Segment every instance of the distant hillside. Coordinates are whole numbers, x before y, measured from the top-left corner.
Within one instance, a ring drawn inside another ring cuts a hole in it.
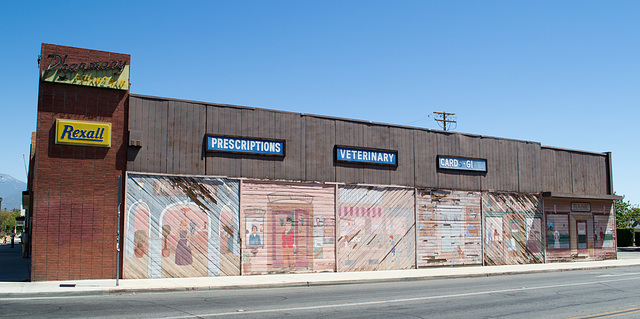
[[[0,195],[3,199],[1,204],[2,208],[11,209],[15,208],[19,209],[21,205],[22,199],[22,191],[26,191],[26,183],[16,179],[11,176],[6,174],[0,173]]]

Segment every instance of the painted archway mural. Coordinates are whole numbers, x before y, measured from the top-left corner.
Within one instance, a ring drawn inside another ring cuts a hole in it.
[[[152,278],[197,277],[240,274],[240,242],[238,208],[239,181],[225,179],[129,174],[127,180],[126,220],[124,250],[125,250],[123,278]]]

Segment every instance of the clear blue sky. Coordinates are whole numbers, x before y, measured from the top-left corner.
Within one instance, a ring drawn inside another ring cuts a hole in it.
[[[31,132],[35,130],[38,80],[37,58],[42,42],[131,54],[131,93],[277,109],[437,129],[437,125],[429,115],[434,111],[456,112],[459,132],[534,141],[550,146],[600,152],[613,151],[614,189],[634,204],[640,204],[640,132],[640,1],[340,1],[61,1],[0,1],[2,64],[5,76],[1,77],[2,110],[0,171],[26,181],[23,154],[28,156]]]

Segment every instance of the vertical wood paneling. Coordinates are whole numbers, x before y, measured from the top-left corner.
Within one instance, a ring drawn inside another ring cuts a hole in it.
[[[532,193],[539,192],[541,183],[540,180],[541,179],[540,174],[541,170],[540,165],[540,145],[536,143],[522,142],[518,144],[518,154],[519,192],[530,192]]]
[[[540,170],[541,182],[541,186],[540,190],[544,192],[558,192],[558,186],[556,182],[556,171],[555,167],[557,166],[556,159],[556,153],[552,150],[545,148],[541,148],[541,165]]]
[[[152,106],[151,103],[147,103],[144,111],[143,118],[145,124],[144,130],[147,135],[146,144],[148,156],[146,160],[147,168],[145,171],[154,172],[159,172],[159,163],[162,159],[158,151],[158,138],[162,133],[162,131],[158,130],[157,123],[157,114],[163,111],[158,109],[162,102],[155,100]]]
[[[336,169],[333,163],[333,155],[336,133],[336,125],[335,120],[323,119],[308,116],[304,117],[305,125],[305,144],[304,142],[306,164],[305,165],[305,172],[306,180],[313,181],[336,181]]]
[[[140,122],[142,118],[141,114],[143,106],[145,100],[141,99],[134,98],[130,98],[129,109],[129,117],[128,119],[129,131],[136,130],[142,130],[141,124]],[[140,152],[139,148],[129,148],[128,151],[127,170],[140,171],[140,164],[141,162],[138,157],[134,157],[134,153],[137,156]],[[127,143],[128,146],[128,140]]]
[[[585,194],[607,194],[607,168],[605,155],[542,147],[538,143],[517,141],[447,132],[438,132],[405,128],[265,110],[226,106],[208,105],[189,102],[132,96],[130,102],[129,129],[142,131],[144,145],[140,148],[129,148],[128,170],[175,174],[202,174],[252,178],[283,179],[414,186],[426,188],[473,190],[493,190],[537,193],[544,191]],[[203,154],[204,133],[264,138],[286,139],[287,153],[285,158],[276,159],[257,156],[218,153]],[[359,164],[334,166],[333,149],[336,144],[352,146],[398,150],[399,164],[396,169],[382,168]],[[488,170],[486,174],[436,170],[436,155],[446,155],[487,159]]]
[[[241,109],[226,107],[222,107],[218,108],[214,106],[208,106],[208,108],[217,108],[216,114],[210,114],[214,117],[206,119],[211,125],[212,133],[223,135],[242,136],[242,128]],[[242,165],[241,156],[230,154],[213,153],[207,155],[207,174],[213,175],[237,177],[241,177]]]
[[[175,157],[177,152],[179,152],[178,146],[177,144],[175,131],[179,121],[179,119],[176,115],[175,104],[170,101],[167,107],[168,120],[167,131],[167,170],[172,173],[178,173],[179,171]]]
[[[167,137],[168,128],[167,130],[169,118],[168,113],[168,102],[163,100],[160,104],[159,102],[156,111],[159,116],[157,125],[158,129],[155,138],[158,156],[159,157],[160,167],[159,173],[169,173],[167,162],[168,155],[167,148],[167,144],[168,136]]]
[[[572,178],[572,170],[571,155],[568,151],[564,151],[558,150],[556,153],[556,167],[551,169],[555,169],[555,182],[557,186],[558,192],[567,193],[573,193]]]
[[[145,100],[143,102],[143,106],[141,110],[141,116],[140,120],[141,124],[143,144],[138,155],[140,162],[140,167],[142,171],[150,171],[150,164],[149,159],[151,155],[151,150],[152,144],[151,140],[153,139],[154,135],[149,129],[149,109],[155,108],[157,101]]]
[[[584,176],[586,177],[584,181],[585,187],[585,194],[606,194],[607,190],[607,180],[606,176],[607,172],[606,159],[606,155],[593,155],[589,154],[584,156],[583,159],[585,163],[585,171]]]
[[[258,110],[244,109],[241,111],[242,117],[242,136],[258,138],[276,138],[275,133],[275,113],[263,110]],[[276,161],[281,160],[274,158],[250,156],[245,156],[242,160],[242,169],[241,176],[247,176],[259,178],[274,178]]]
[[[255,119],[258,115],[255,111],[248,109],[240,109],[241,117],[241,132],[240,136],[253,137],[259,136],[257,132],[261,129],[256,125],[258,121]],[[254,158],[244,157],[240,160],[242,164],[241,176],[245,176],[258,177],[256,165]],[[267,122],[266,125],[270,125]]]
[[[512,141],[496,139],[497,138],[483,138],[481,145],[481,157],[487,159],[487,174],[482,177],[482,189],[487,190],[514,190],[518,189],[518,172],[517,165],[518,153],[517,144]]]
[[[348,146],[361,147],[364,145],[364,125],[340,120],[336,120],[336,144]],[[347,183],[364,183],[364,167],[360,164],[348,164],[346,165],[336,165],[336,181]]]
[[[370,125],[366,126],[363,126],[364,140],[363,147],[385,149],[390,150],[389,127],[385,126]],[[394,172],[391,168],[382,166],[363,165],[363,182],[369,184],[386,185],[390,185],[390,174]]]
[[[305,180],[305,168],[306,156],[304,139],[305,123],[304,118],[297,114],[283,113],[278,115],[275,126],[276,138],[285,140],[286,148],[286,155],[284,159],[280,161],[274,162],[275,166],[274,177],[295,180]]]
[[[436,134],[429,132],[416,130],[414,132],[415,172],[415,184],[417,187],[432,188],[437,188],[436,166],[437,148]]]
[[[586,190],[585,183],[588,175],[587,171],[587,167],[585,161],[585,155],[581,154],[573,153],[571,155],[571,159],[572,187],[572,193],[585,194]]]
[[[389,146],[390,150],[398,150],[398,166],[395,170],[390,172],[390,185],[414,185],[415,181],[415,157],[413,143],[414,145],[414,131],[409,129],[390,127],[389,132],[390,137]]]

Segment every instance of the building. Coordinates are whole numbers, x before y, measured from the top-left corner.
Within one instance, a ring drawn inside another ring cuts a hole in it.
[[[322,116],[140,95],[128,93],[130,55],[42,44],[38,113],[30,186],[32,245],[32,280],[54,280],[101,278],[152,278],[403,269],[444,266],[513,264],[612,259],[616,258],[614,199],[612,188],[611,154],[546,147],[538,143]]]

